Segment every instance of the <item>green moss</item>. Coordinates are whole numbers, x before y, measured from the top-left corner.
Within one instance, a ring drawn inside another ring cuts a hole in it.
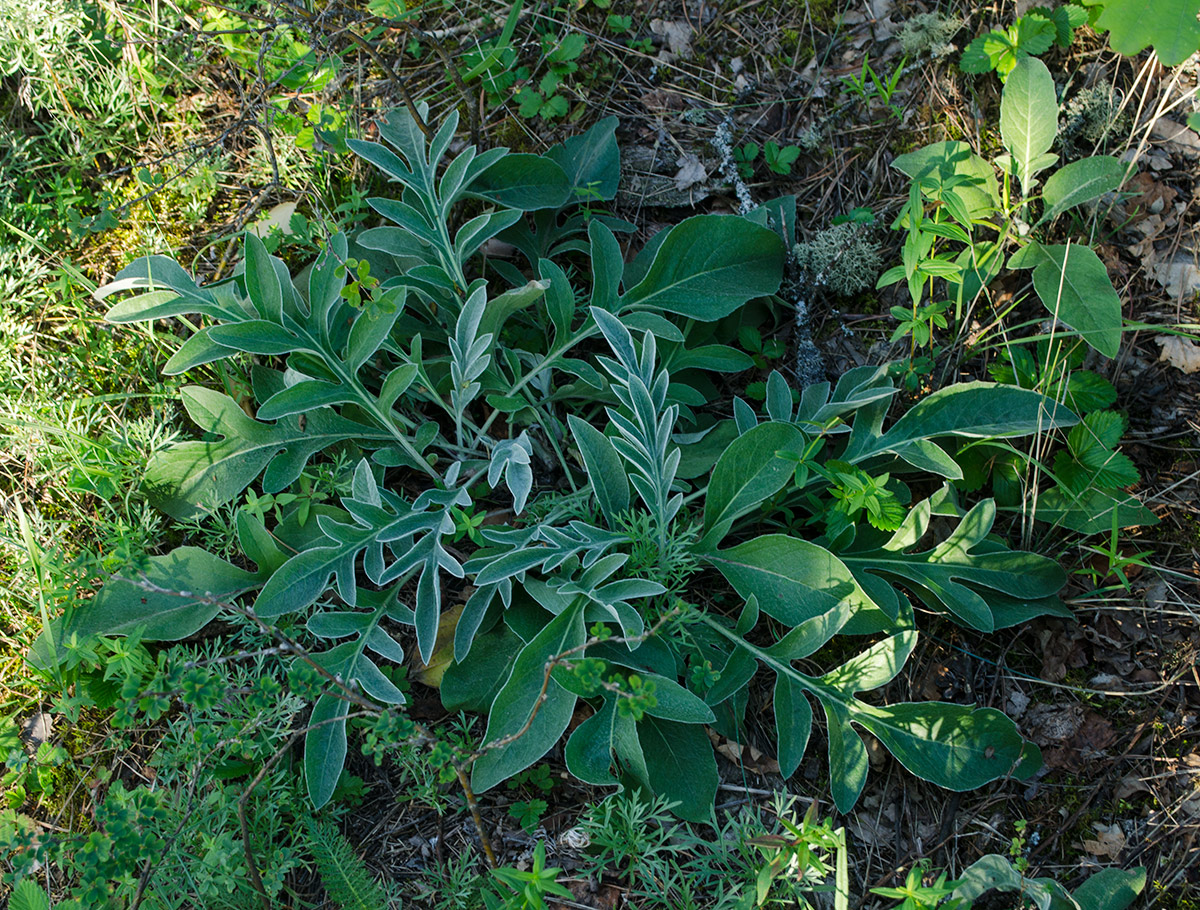
[[[806,9],[809,16],[814,26],[823,30],[827,30],[833,27],[839,11],[837,0],[792,0],[792,6],[798,10]]]
[[[515,118],[509,116],[496,129],[493,135],[493,145],[506,147],[515,152],[531,152],[536,151],[527,131],[523,124]]]

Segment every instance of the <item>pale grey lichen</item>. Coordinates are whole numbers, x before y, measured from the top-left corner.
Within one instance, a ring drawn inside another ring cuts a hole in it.
[[[805,299],[806,294],[801,294],[796,300],[795,306],[796,348],[795,375],[802,389],[826,380],[826,372],[824,360],[812,336],[807,303]]]
[[[738,212],[744,216],[756,207],[749,190],[739,173],[734,158],[734,146],[732,136],[732,120],[727,116],[718,126],[711,144],[720,156],[720,170],[722,175],[733,189],[738,200]]]
[[[916,14],[907,20],[897,35],[903,55],[913,58],[928,52],[934,59],[941,59],[955,52],[957,48],[952,42],[953,37],[965,24],[963,19],[934,12]]]
[[[798,267],[809,274],[814,285],[827,288],[840,296],[848,296],[873,286],[882,268],[882,246],[869,228],[856,224],[848,223],[832,226],[816,233],[809,241],[796,244],[793,249],[793,257]]]
[[[796,146],[806,152],[812,152],[820,147],[824,137],[822,129],[815,122],[809,124],[797,131],[791,140],[791,144]]]
[[[1120,111],[1122,97],[1108,82],[1100,82],[1075,94],[1064,106],[1060,118],[1059,142],[1065,153],[1074,154],[1084,148],[1102,148],[1110,137],[1117,138],[1126,133],[1130,125],[1129,111]]]

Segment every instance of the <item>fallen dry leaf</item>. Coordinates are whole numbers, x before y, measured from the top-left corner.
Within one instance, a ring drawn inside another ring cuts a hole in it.
[[[684,100],[680,95],[665,89],[655,89],[642,95],[641,101],[646,110],[652,113],[683,110],[685,106]]]
[[[423,662],[418,654],[414,652],[414,678],[423,684],[435,688],[439,688],[445,671],[453,659],[454,651],[454,639],[458,621],[464,608],[464,604],[458,604],[441,613],[433,652],[428,666]]]
[[[1155,263],[1152,270],[1155,280],[1167,290],[1168,294],[1177,299],[1190,296],[1200,289],[1200,268],[1197,267],[1194,254],[1179,254],[1167,261]]]
[[[692,49],[690,44],[693,31],[692,27],[687,22],[679,21],[668,21],[660,19],[653,19],[650,24],[651,32],[661,37],[665,40],[667,50],[672,54],[685,58],[691,55]]]
[[[297,209],[297,202],[283,202],[270,209],[265,218],[246,229],[260,238],[265,238],[277,227],[284,235],[292,233],[291,220]]]
[[[777,761],[767,756],[754,746],[746,744],[740,744],[719,735],[708,729],[708,735],[716,751],[731,762],[753,773],[766,774],[777,774],[781,771]]]
[[[1151,140],[1156,144],[1165,146],[1172,151],[1182,153],[1184,157],[1194,159],[1200,156],[1200,138],[1195,131],[1184,125],[1166,118],[1159,118],[1153,125],[1151,129]]]
[[[1126,844],[1126,837],[1119,824],[1105,825],[1097,822],[1092,825],[1098,832],[1096,840],[1084,840],[1083,845],[1084,850],[1090,854],[1099,857],[1106,856],[1114,860],[1118,859],[1120,853]]]
[[[1161,336],[1155,339],[1161,349],[1159,360],[1167,363],[1186,373],[1200,372],[1200,346],[1188,339],[1178,336]]]
[[[1083,723],[1084,712],[1082,706],[1074,704],[1052,705],[1054,704],[1036,704],[1025,716],[1023,730],[1036,744],[1043,747],[1053,744],[1063,743],[1078,732]]]
[[[1171,187],[1161,183],[1150,173],[1142,171],[1125,184],[1125,188],[1131,195],[1127,203],[1127,216],[1134,222],[1155,214],[1161,214],[1171,207],[1179,193]]]
[[[1151,790],[1147,782],[1138,775],[1134,774],[1129,774],[1122,778],[1115,789],[1114,796],[1117,800],[1128,799],[1129,797],[1139,793],[1150,793]]]
[[[1068,669],[1076,669],[1087,665],[1087,657],[1080,643],[1084,636],[1077,628],[1068,629],[1064,628],[1058,629],[1052,627],[1041,632],[1039,636],[1043,650],[1043,666],[1040,674],[1042,679],[1053,682],[1059,682],[1066,678]]]
[[[676,163],[679,169],[674,178],[676,189],[682,192],[697,184],[702,182],[707,178],[708,174],[703,164],[697,156],[691,153],[687,153],[678,158]]]
[[[1116,741],[1116,734],[1111,723],[1096,712],[1090,710],[1085,712],[1082,723],[1070,741],[1070,745],[1082,751],[1099,752]]]

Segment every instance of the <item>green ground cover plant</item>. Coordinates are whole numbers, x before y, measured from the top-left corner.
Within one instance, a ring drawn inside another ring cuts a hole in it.
[[[1020,28],[981,36],[1006,74],[999,133],[1009,157],[988,161],[949,143],[896,159],[912,186],[898,221],[912,306],[894,308],[909,360],[802,387],[785,377],[795,269],[806,268],[842,297],[825,262],[843,265],[845,239],[864,246],[847,278],[860,283],[881,246],[868,199],[838,189],[843,233],[807,233],[804,182],[850,132],[751,126],[735,159],[746,177],[794,192],[740,216],[657,214],[646,242],[621,187],[615,117],[550,147],[596,104],[597,88],[668,46],[637,11],[515,4],[485,11],[470,33],[425,31],[435,7],[375,0],[309,20],[300,6],[25,8],[44,39],[0,32],[20,56],[0,90],[6,100],[27,86],[37,109],[14,103],[0,137],[1,223],[0,289],[17,307],[0,316],[6,433],[3,514],[6,665],[0,834],[12,906],[240,907],[325,900],[333,906],[526,907],[550,904],[589,875],[649,907],[847,906],[853,889],[905,907],[966,907],[997,888],[1051,909],[1127,906],[1142,883],[1109,869],[1073,892],[1029,871],[1028,852],[957,865],[955,881],[926,865],[869,879],[854,868],[866,850],[857,822],[888,779],[921,794],[934,789],[878,770],[889,752],[910,774],[957,792],[1036,773],[1041,757],[1007,716],[956,695],[930,701],[920,673],[944,640],[980,651],[1025,620],[1067,621],[1082,578],[1103,595],[1125,594],[1151,559],[1126,547],[1126,527],[1154,519],[1130,493],[1146,462],[1120,443],[1128,423],[1102,360],[1131,325],[1091,262],[1116,168],[1104,154],[1079,162],[1036,112],[1059,107]],[[873,47],[861,77],[862,115],[908,151],[925,130],[911,90],[927,73]],[[364,795],[383,805],[393,796],[437,855],[379,883],[384,858],[356,855]],[[1093,29],[1175,55],[1190,41],[1186,4],[1159,1],[1148,26],[1121,3],[1089,4]],[[776,758],[788,789],[816,791],[809,813],[729,794],[729,757],[760,746]],[[199,114],[184,111],[195,66],[219,68],[224,89],[251,105],[210,150],[197,150]],[[966,342],[990,281],[1023,269],[1049,320],[1030,340],[1008,311]],[[431,101],[363,130],[365,109],[434,71]],[[1081,569],[1045,558],[1055,527],[1104,536]],[[719,95],[726,54],[700,13],[684,17]],[[285,229],[241,236],[240,228],[280,197],[300,202]],[[963,22],[948,18],[904,60],[940,60]],[[668,130],[706,127],[722,103],[698,91]],[[692,64],[662,55],[650,79],[667,99]],[[600,795],[567,852],[555,836],[584,800]],[[85,276],[132,256],[140,257],[97,295]],[[1080,19],[1070,5],[1025,14],[1028,23]],[[26,723],[53,725],[47,741],[24,739]],[[730,110],[757,105],[753,83]],[[936,388],[949,375],[992,378]]]
[[[749,358],[727,345],[691,341],[779,284],[787,235],[787,199],[750,217],[696,216],[656,236],[627,264],[603,215],[584,221],[572,214],[582,190],[603,200],[614,193],[620,164],[608,122],[541,156],[466,149],[440,167],[458,122],[452,115],[430,141],[402,111],[379,126],[387,145],[352,141],[352,148],[402,185],[401,199],[373,198],[369,203],[392,223],[349,238],[336,234],[299,284],[252,234],[246,237],[244,271],[231,281],[202,287],[165,257],[138,260],[101,293],[141,290],[109,310],[111,321],[132,322],[199,314],[204,320],[165,366],[171,374],[219,361],[240,372],[253,354],[246,401],[198,385],[181,392],[189,415],[211,438],[169,446],[150,459],[144,483],[153,503],[179,520],[213,512],[260,482],[280,510],[238,513],[238,538],[251,570],[189,545],[130,569],[42,635],[36,659],[53,668],[64,643],[102,634],[173,640],[199,631],[243,595],[254,620],[312,636],[307,658],[327,677],[382,704],[401,705],[405,696],[380,668],[403,658],[403,628],[412,628],[421,660],[434,661],[441,632],[453,657],[440,683],[446,706],[487,713],[487,730],[474,753],[457,757],[481,792],[534,764],[557,742],[581,699],[595,712],[566,742],[566,764],[579,779],[602,786],[628,781],[675,800],[681,817],[707,818],[718,778],[704,724],[736,734],[751,680],[762,666],[776,677],[774,704],[781,767],[789,776],[805,753],[815,701],[827,717],[831,784],[838,807],[851,808],[866,782],[866,751],[851,723],[876,735],[911,772],[948,788],[965,789],[1037,768],[1037,753],[1000,711],[940,703],[874,704],[856,696],[889,683],[910,655],[919,633],[903,585],[927,608],[984,633],[1064,609],[1055,596],[1066,576],[1051,560],[1008,548],[991,534],[996,509],[988,499],[964,509],[946,483],[963,477],[947,440],[1015,438],[1076,424],[1075,414],[1030,390],[984,383],[947,386],[883,428],[895,391],[885,369],[865,368],[800,392],[772,373],[762,412],[735,398],[732,417],[700,415],[707,372],[738,368]],[[305,781],[314,807],[329,802],[343,767],[350,700],[329,690],[316,700],[305,745]],[[312,458],[330,449],[361,453],[339,507],[284,499]],[[796,668],[838,633],[872,637],[857,656],[823,672]],[[476,255],[492,235],[517,239],[537,264],[534,278]],[[478,548],[463,554],[455,518],[480,504],[511,517],[478,529]],[[687,583],[714,569],[730,586],[713,603],[696,603]],[[448,632],[443,590],[457,577],[474,588]],[[469,198],[487,206],[452,231],[451,211]],[[926,537],[935,514],[958,525],[944,540]],[[355,280],[358,255],[375,262],[370,283]],[[545,211],[530,230],[524,211]]]
[[[1082,413],[1096,411],[1070,434],[1068,448],[1043,468],[1057,482],[1039,498],[1036,517],[1085,533],[1106,532],[1115,520],[1121,527],[1154,522],[1153,516],[1122,489],[1137,483],[1138,473],[1127,457],[1116,452],[1124,423],[1118,413],[1101,410],[1114,402],[1117,392],[1097,373],[1081,369],[1087,347],[1109,358],[1117,356],[1124,327],[1121,302],[1100,259],[1087,240],[1054,243],[1051,232],[1060,218],[1120,189],[1128,168],[1112,156],[1096,155],[1065,163],[1042,181],[1040,174],[1059,160],[1051,150],[1056,135],[1058,106],[1053,80],[1044,63],[1030,56],[1013,61],[1003,92],[999,126],[1006,151],[993,162],[1003,176],[998,183],[993,167],[963,142],[940,142],[899,157],[892,164],[911,178],[909,198],[892,227],[906,231],[902,262],[879,277],[879,287],[906,281],[912,308],[892,307],[899,324],[892,340],[910,338],[912,363],[932,363],[931,356],[917,357],[919,347],[933,352],[939,329],[946,329],[951,311],[955,328],[962,326],[1003,268],[1032,271],[1033,290],[1052,318],[1050,329],[1030,339],[1018,339],[1010,322],[997,318],[989,328],[1003,334],[1000,361],[990,368],[994,378],[1041,391]],[[999,504],[1025,509],[1027,483],[1021,480],[1033,463],[1017,450],[983,443],[967,456],[970,461],[988,460]],[[937,300],[935,293],[944,286],[949,299]]]

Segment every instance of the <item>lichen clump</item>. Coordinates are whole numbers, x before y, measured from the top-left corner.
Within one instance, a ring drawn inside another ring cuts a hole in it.
[[[964,25],[963,19],[935,12],[919,13],[908,19],[898,34],[898,38],[904,55],[911,58],[928,52],[934,59],[941,59],[955,52],[958,48],[951,42],[955,35]]]
[[[813,283],[826,288],[841,296],[849,296],[873,286],[882,268],[882,246],[870,230],[860,225],[847,223],[832,226],[816,233],[809,241],[796,244],[793,248],[793,256],[798,267],[808,273]]]
[[[1058,139],[1066,153],[1076,153],[1080,147],[1102,148],[1108,138],[1125,134],[1129,126],[1129,113],[1120,110],[1122,98],[1108,82],[1101,82],[1092,87],[1083,89],[1067,102],[1063,109]]]

